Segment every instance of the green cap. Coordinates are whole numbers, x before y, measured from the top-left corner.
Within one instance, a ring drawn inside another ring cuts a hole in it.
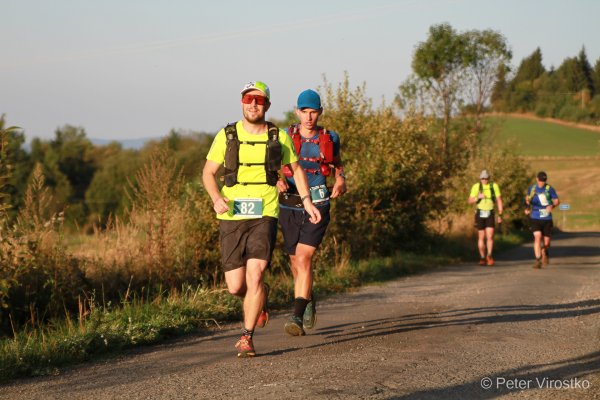
[[[252,81],[245,84],[241,92],[242,95],[247,92],[253,90],[258,90],[264,93],[268,100],[270,101],[270,90],[268,86],[263,82],[259,81]]]

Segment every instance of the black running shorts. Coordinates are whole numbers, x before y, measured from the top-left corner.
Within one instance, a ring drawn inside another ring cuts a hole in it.
[[[551,237],[552,233],[553,226],[553,222],[554,221],[550,220],[530,219],[531,223],[531,230],[532,232],[541,231],[543,236]]]
[[[257,259],[270,261],[275,244],[277,229],[277,219],[272,217],[265,216],[265,217],[255,219],[233,220],[220,220],[220,229],[221,259],[223,268],[225,272],[245,266],[248,259]]]
[[[493,211],[491,212],[489,216],[485,218],[481,218],[479,211],[478,209],[475,215],[475,227],[479,230],[484,230],[487,228],[495,228],[495,215]]]
[[[321,214],[322,219],[319,223],[314,224],[309,221],[309,215],[304,211],[293,210],[284,208],[280,208],[279,219],[282,230],[284,241],[284,245],[286,252],[290,255],[295,255],[296,251],[296,246],[300,243],[317,248],[321,243],[325,234],[328,225],[330,221],[330,206],[328,202],[327,204],[321,206],[317,206]]]

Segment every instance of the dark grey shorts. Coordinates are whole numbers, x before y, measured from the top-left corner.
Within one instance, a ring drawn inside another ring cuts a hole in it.
[[[296,251],[296,247],[299,243],[311,246],[317,248],[321,243],[326,231],[326,229],[330,221],[330,203],[322,206],[317,206],[321,214],[322,220],[317,224],[310,223],[308,213],[302,211],[280,208],[279,219],[282,230],[284,241],[284,245],[286,252],[290,255],[295,255]]]
[[[543,236],[550,237],[552,236],[553,222],[551,219],[549,220],[531,219],[531,231],[533,232],[537,231],[541,231]]]
[[[223,268],[225,272],[245,266],[248,259],[257,259],[270,261],[275,244],[277,229],[277,219],[272,217],[263,217],[256,219],[234,220],[220,220],[220,229],[221,259]]]

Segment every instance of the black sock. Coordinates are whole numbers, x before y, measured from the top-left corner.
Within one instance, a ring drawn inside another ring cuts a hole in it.
[[[247,328],[243,328],[242,333],[242,335],[249,336],[252,338],[253,334],[254,331],[252,330],[248,330]]]
[[[294,316],[298,317],[298,318],[302,319],[305,310],[307,305],[309,302],[309,300],[299,297],[294,299]]]

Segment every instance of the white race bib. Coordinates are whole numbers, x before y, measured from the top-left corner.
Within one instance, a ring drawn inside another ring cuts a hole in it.
[[[550,215],[550,211],[549,213],[546,209],[540,209],[539,211],[541,219],[542,218],[544,218],[549,216]]]
[[[262,218],[263,206],[262,198],[235,198],[233,205],[233,216],[237,218]]]
[[[479,214],[480,218],[488,218],[491,214],[491,210],[479,210]]]
[[[542,206],[547,206],[549,205],[547,197],[545,193],[542,193],[537,195],[540,202]]]

